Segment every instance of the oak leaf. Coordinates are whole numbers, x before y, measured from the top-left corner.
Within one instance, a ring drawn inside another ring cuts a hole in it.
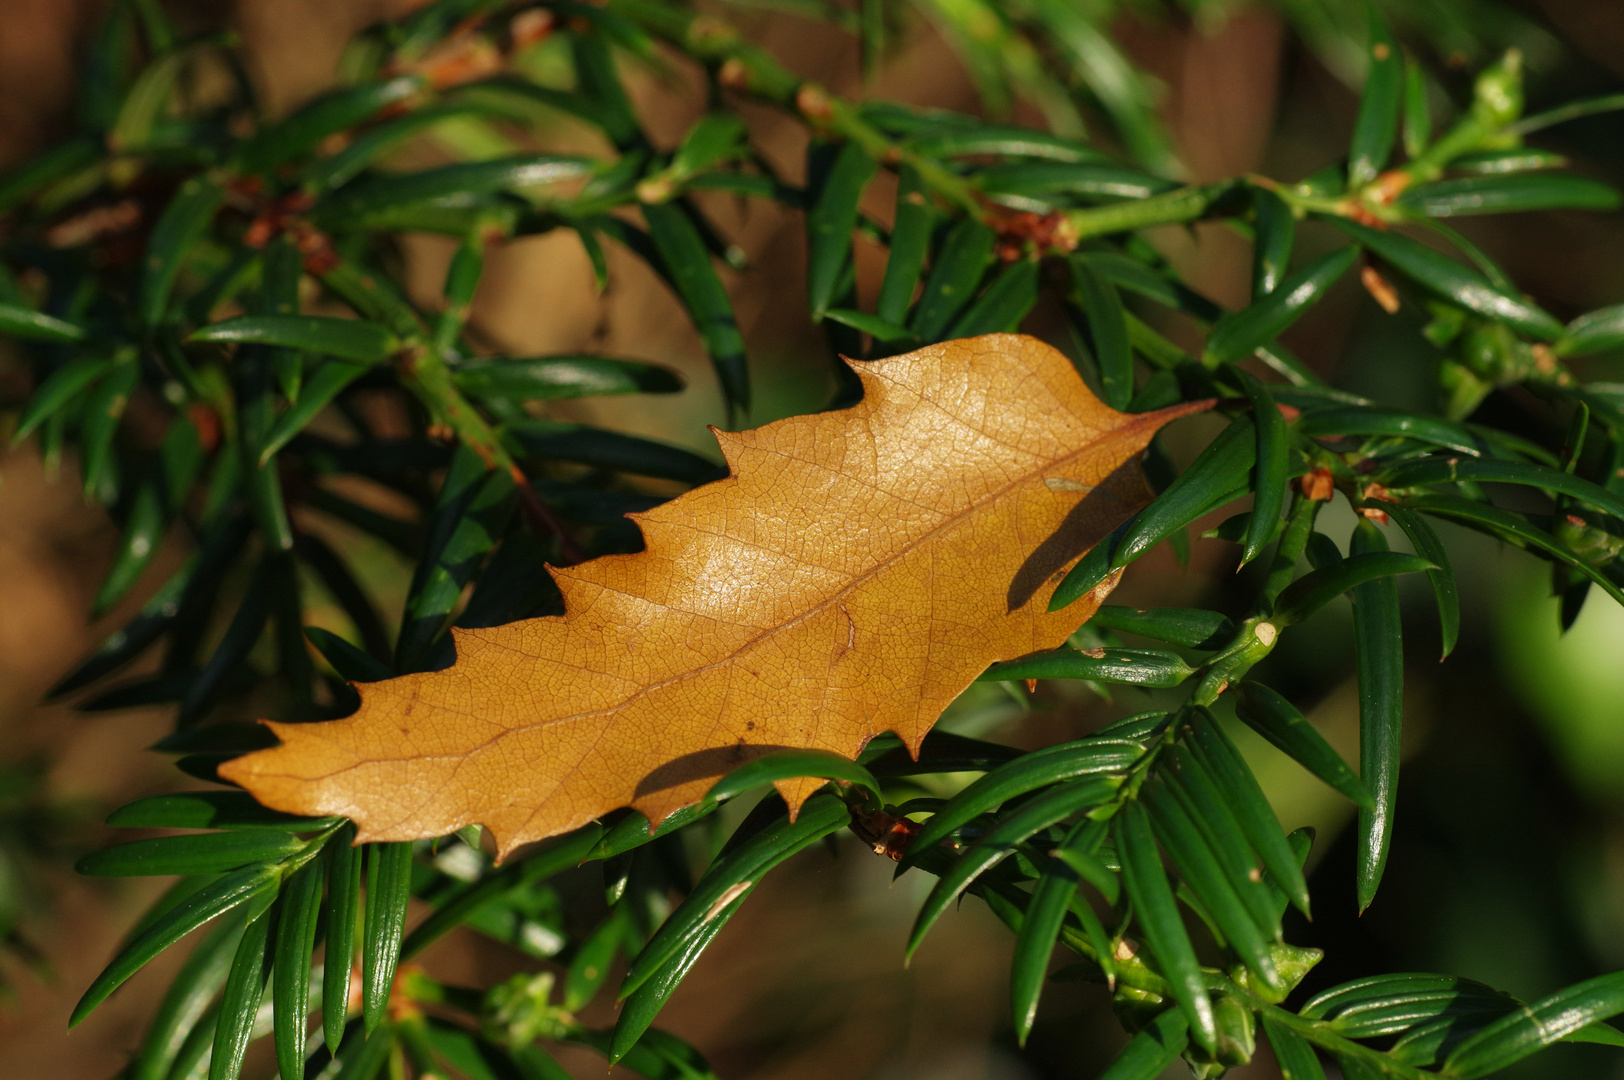
[[[786,747],[819,748],[854,757],[873,736],[893,730],[914,753],[942,710],[991,663],[1059,646],[1098,606],[1114,578],[1068,609],[1047,612],[1048,595],[1069,564],[1149,500],[1138,459],[1160,426],[1209,405],[1196,403],[1139,415],[1115,412],[1089,392],[1064,354],[1030,336],[999,334],[953,341],[853,367],[863,383],[864,400],[849,410],[793,417],[748,432],[715,432],[732,474],[634,517],[644,532],[647,550],[554,570],[567,613],[488,629],[454,631],[457,660],[449,669],[361,685],[361,708],[349,718],[325,723],[271,725],[282,745],[238,758],[219,770],[276,810],[353,818],[363,842],[435,837],[476,822],[490,828],[500,852],[577,827],[627,805],[656,822],[700,798],[714,780],[754,755]],[[809,778],[779,785],[793,809],[822,783]]]

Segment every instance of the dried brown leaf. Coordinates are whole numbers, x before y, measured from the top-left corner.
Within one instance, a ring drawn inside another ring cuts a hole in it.
[[[715,433],[733,475],[638,515],[647,550],[554,571],[568,613],[485,630],[456,630],[457,663],[449,669],[364,685],[356,715],[324,724],[271,724],[283,745],[239,758],[220,770],[270,806],[295,813],[350,816],[366,842],[440,836],[473,822],[490,828],[501,851],[569,830],[628,804],[658,823],[746,759],[776,748],[811,746],[853,757],[874,735],[893,730],[915,751],[946,705],[991,663],[1058,646],[1096,608],[1115,578],[1069,609],[1046,611],[1053,586],[1075,559],[1149,499],[1138,459],[1154,433],[1169,421],[1208,406],[1202,402],[1135,416],[1114,411],[1092,396],[1062,353],[1031,337],[1003,333],[945,343],[855,367],[864,384],[864,401],[845,411],[795,417],[741,433]],[[819,785],[809,779],[779,785],[794,808]]]

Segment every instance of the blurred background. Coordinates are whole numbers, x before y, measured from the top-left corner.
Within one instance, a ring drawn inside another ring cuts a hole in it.
[[[1304,991],[1375,971],[1436,970],[1481,979],[1527,999],[1624,963],[1624,612],[1597,596],[1563,636],[1545,565],[1472,534],[1450,533],[1465,613],[1461,648],[1443,665],[1424,581],[1407,594],[1406,759],[1392,860],[1375,906],[1355,917],[1348,805],[1257,739],[1244,742],[1287,828],[1314,824],[1315,923],[1296,926],[1292,940],[1328,951]],[[27,446],[0,458],[0,928],[10,932],[0,963],[0,1077],[105,1078],[120,1070],[180,956],[161,957],[70,1036],[65,1022],[72,1005],[162,882],[77,879],[73,859],[107,841],[104,814],[135,796],[197,786],[146,747],[168,729],[162,709],[90,713],[38,702],[43,691],[145,597],[140,592],[96,626],[86,614],[117,537],[102,513],[83,504],[70,469],[49,478]],[[706,1052],[722,1077],[1032,1078],[1096,1076],[1125,1041],[1099,988],[1059,983],[1047,993],[1029,1047],[1018,1052],[1007,1027],[1008,935],[974,899],[942,923],[907,970],[900,951],[921,892],[917,874],[890,885],[891,866],[848,838],[826,853],[810,853],[774,876],[712,946],[660,1020]],[[1306,45],[1299,29],[1347,1],[1077,3],[1109,13],[1110,32],[1159,84],[1158,105],[1187,176],[1200,181],[1252,171],[1293,181],[1340,156],[1358,101],[1334,55]],[[475,306],[480,331],[513,355],[592,350],[675,365],[690,377],[684,395],[568,407],[567,414],[715,452],[704,426],[725,421],[703,349],[677,304],[641,262],[611,257],[611,284],[601,296],[573,234],[515,242],[498,253]],[[805,317],[801,220],[777,209],[718,198],[706,206],[749,265],[728,278],[760,389],[750,425],[822,406],[831,388],[827,344]],[[1528,57],[1530,110],[1624,88],[1624,5],[1617,0],[1533,0],[1493,5],[1414,0],[1414,11],[1465,10],[1468,33],[1432,42],[1440,85],[1461,93],[1490,45],[1519,45]],[[978,113],[983,98],[938,25],[910,16],[876,76],[864,82],[853,38],[799,14],[796,0],[715,6],[794,70],[841,91]],[[172,6],[185,25],[231,27],[241,34],[271,110],[283,112],[330,85],[343,41],[359,27],[410,10],[411,0],[194,0]],[[0,7],[0,170],[50,143],[70,108],[76,55],[103,6],[89,0],[6,0]],[[1624,299],[1624,223],[1618,215],[1540,214],[1471,220],[1465,230],[1559,318]],[[1430,407],[1437,361],[1412,310],[1388,316],[1351,279],[1285,339],[1299,355],[1343,386],[1395,406]],[[1346,755],[1357,756],[1357,702],[1348,611],[1336,605],[1284,640],[1267,673]],[[1118,716],[1152,707],[1152,695],[1124,689],[1111,701],[1049,685],[1020,703],[985,685],[946,720],[966,732],[1031,748],[1078,736]],[[1233,612],[1250,593],[1233,545],[1200,540],[1186,568],[1163,551],[1134,565],[1114,602],[1197,605]],[[1156,236],[1197,288],[1232,307],[1249,295],[1250,249],[1234,232],[1204,227]],[[1535,139],[1599,178],[1624,183],[1624,118],[1615,113],[1555,128]],[[693,70],[632,72],[649,131],[668,146],[704,107],[703,84]],[[465,935],[441,943],[423,962],[441,977],[485,986],[540,963]],[[1564,1046],[1524,1064],[1514,1077],[1624,1077],[1618,1052]],[[805,135],[798,126],[760,110],[748,114],[761,146],[789,178],[801,175]],[[1561,437],[1543,403],[1511,392],[1489,399],[1494,421],[1549,441]],[[439,288],[450,243],[410,240],[408,265],[425,298]],[[398,610],[408,571],[383,550],[365,556],[367,577]],[[1070,349],[1064,322],[1040,307],[1025,329]],[[1211,432],[1193,423],[1175,434],[1169,449],[1186,462]],[[1624,379],[1619,356],[1590,361],[1586,377]],[[2,362],[0,395],[20,397],[18,368]],[[1236,1077],[1278,1077],[1266,1052]],[[888,218],[892,193],[876,183],[869,210]],[[184,554],[177,544],[148,575],[154,584]],[[1354,520],[1344,506],[1327,527],[1341,541]],[[599,1058],[567,1059],[580,1076],[601,1075]],[[1041,126],[1043,116],[1017,102],[1014,117]],[[1332,241],[1305,233],[1304,255]],[[248,1075],[268,1075],[268,1059],[252,1058]]]

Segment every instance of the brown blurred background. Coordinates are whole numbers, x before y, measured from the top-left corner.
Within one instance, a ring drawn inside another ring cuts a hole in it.
[[[1409,750],[1392,865],[1376,907],[1356,921],[1343,805],[1265,747],[1248,746],[1287,826],[1317,825],[1316,925],[1297,927],[1295,939],[1330,951],[1317,985],[1378,970],[1435,969],[1470,975],[1530,997],[1624,961],[1624,615],[1596,597],[1573,632],[1561,639],[1541,566],[1465,534],[1454,534],[1468,626],[1460,653],[1440,668],[1425,595],[1409,595]],[[111,1077],[133,1047],[178,958],[161,957],[70,1036],[69,1009],[161,883],[88,881],[71,873],[72,859],[107,840],[100,817],[134,796],[196,785],[144,748],[167,730],[162,710],[90,714],[37,703],[43,691],[127,611],[87,626],[89,603],[116,536],[103,516],[83,503],[70,474],[50,479],[26,448],[0,460],[0,791],[16,834],[0,838],[0,895],[19,905],[25,949],[0,959],[11,996],[0,1004],[0,1076],[19,1079]],[[1006,1021],[1009,937],[974,900],[940,926],[908,970],[900,950],[921,891],[916,874],[890,887],[890,865],[847,842],[837,856],[813,852],[776,874],[716,942],[660,1021],[698,1045],[726,1077],[1026,1078],[1095,1076],[1124,1040],[1098,989],[1062,984],[1048,990],[1031,1046],[1017,1053]],[[1204,180],[1254,170],[1293,180],[1340,154],[1357,100],[1265,6],[1237,7],[1227,18],[1127,17],[1114,30],[1166,87],[1164,111],[1191,176]],[[517,354],[592,350],[656,360],[684,369],[694,388],[676,399],[632,400],[573,413],[709,450],[704,424],[723,422],[702,349],[681,310],[640,262],[612,257],[612,286],[600,297],[573,236],[516,242],[496,257],[475,316],[490,340]],[[718,199],[706,205],[752,265],[729,280],[761,388],[753,423],[818,406],[827,394],[827,346],[805,317],[801,221],[784,213]],[[357,28],[412,7],[410,0],[195,0],[178,8],[186,21],[237,27],[270,107],[282,112],[329,85],[342,42]],[[88,0],[5,0],[0,5],[0,167],[9,167],[62,131],[71,99],[75,53],[102,6]],[[1619,216],[1544,214],[1480,223],[1468,231],[1559,316],[1624,299],[1624,233]],[[790,16],[722,7],[793,68],[841,90],[975,112],[978,101],[963,68],[928,26],[916,23],[871,88],[861,85],[855,45],[843,35]],[[1419,315],[1384,316],[1351,282],[1291,334],[1294,349],[1351,388],[1398,405],[1425,405],[1434,357],[1418,340]],[[1544,0],[1519,7],[1551,36],[1533,62],[1529,100],[1534,107],[1617,88],[1624,77],[1624,4],[1616,0]],[[1345,615],[1333,611],[1287,639],[1270,673],[1346,752],[1356,745],[1357,709]],[[1209,540],[1186,570],[1161,553],[1136,565],[1119,598],[1234,608],[1244,595],[1231,548]],[[1078,735],[1147,701],[1130,690],[1111,703],[1047,690],[1025,708],[980,709],[977,732],[1031,747]],[[1250,250],[1232,231],[1208,226],[1158,237],[1197,286],[1230,306],[1247,297]],[[704,105],[697,78],[679,67],[671,80],[637,75],[638,99],[656,141],[669,146]],[[1544,141],[1615,184],[1624,176],[1624,122],[1604,117],[1556,130]],[[466,938],[450,938],[425,960],[441,976],[484,985],[536,964]],[[798,177],[805,137],[796,126],[758,110],[749,119],[767,155]],[[1624,1077],[1618,1058],[1565,1049],[1516,1075]],[[414,284],[432,294],[450,248],[416,239],[408,246]],[[1061,341],[1063,327],[1040,309],[1027,328]],[[1549,419],[1530,406],[1527,416],[1494,418],[1540,433]],[[860,280],[873,278],[881,253],[859,246]],[[1266,1053],[1236,1077],[1277,1077]],[[891,195],[877,184],[869,208],[886,218]],[[1619,379],[1616,361],[1603,358],[1586,375]],[[601,1076],[599,1058],[577,1058],[578,1076]],[[252,1057],[249,1075],[268,1075],[265,1057]],[[1305,229],[1303,248],[1330,243]]]

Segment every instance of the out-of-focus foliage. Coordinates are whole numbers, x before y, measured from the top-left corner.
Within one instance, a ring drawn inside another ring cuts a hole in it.
[[[1253,597],[1230,611],[1106,607],[1062,650],[994,667],[985,680],[1070,679],[1172,690],[1161,707],[1039,752],[933,732],[916,761],[883,734],[852,764],[802,754],[758,759],[652,835],[640,816],[603,821],[494,867],[472,829],[435,843],[352,846],[349,822],[278,815],[229,789],[142,799],[114,813],[115,826],[202,830],[130,842],[86,857],[85,874],[179,877],[82,999],[80,1019],[150,959],[206,923],[127,1073],[141,1079],[236,1076],[253,1039],[270,1037],[282,1076],[561,1076],[545,1045],[576,1042],[651,1078],[711,1075],[698,1051],[652,1026],[662,1006],[766,871],[844,827],[937,883],[922,907],[910,950],[960,895],[974,893],[1016,934],[1011,1007],[1017,1038],[1028,1035],[1057,945],[1075,959],[1055,975],[1104,983],[1132,1040],[1108,1076],[1149,1079],[1181,1055],[1204,1077],[1250,1060],[1261,1032],[1294,1077],[1322,1076],[1325,1057],[1349,1077],[1487,1076],[1561,1040],[1624,1043],[1605,1019],[1624,1011],[1624,973],[1601,975],[1531,1004],[1454,976],[1393,972],[1290,998],[1321,954],[1285,941],[1286,909],[1309,912],[1307,830],[1285,835],[1226,725],[1230,713],[1358,808],[1356,900],[1373,902],[1391,846],[1404,703],[1397,575],[1425,576],[1448,653],[1460,633],[1458,586],[1433,522],[1462,525],[1550,563],[1567,625],[1594,592],[1624,602],[1624,388],[1577,378],[1571,361],[1624,346],[1624,306],[1559,322],[1446,219],[1544,208],[1617,209],[1619,194],[1524,140],[1614,99],[1523,116],[1521,47],[1549,48],[1527,25],[1487,3],[1390,4],[1395,21],[1346,3],[1283,3],[1303,39],[1364,91],[1347,156],[1298,181],[1249,177],[1186,186],[1153,114],[1154,91],[1104,31],[1117,6],[1040,0],[914,4],[957,45],[996,118],[1020,98],[1040,108],[1049,129],[841,97],[796,76],[713,11],[647,0],[587,4],[438,0],[355,39],[334,90],[280,119],[261,114],[230,37],[179,38],[154,0],[112,5],[80,80],[78,132],[0,181],[0,332],[26,344],[35,383],[12,413],[14,440],[36,438],[48,463],[75,451],[86,491],[122,525],[120,552],[95,601],[102,613],[133,592],[168,534],[188,537],[191,555],[57,690],[93,710],[171,703],[176,729],[159,745],[199,778],[265,738],[245,721],[247,702],[290,722],[343,715],[358,683],[449,663],[448,631],[558,611],[545,567],[640,546],[625,513],[722,474],[713,460],[647,438],[541,418],[535,403],[582,395],[673,392],[682,382],[656,358],[492,355],[466,318],[491,246],[559,229],[577,235],[601,279],[613,244],[649,263],[692,318],[735,418],[750,405],[748,350],[717,267],[737,254],[692,195],[721,191],[805,211],[809,310],[838,352],[863,359],[1018,325],[1041,301],[1065,311],[1085,373],[1107,403],[1133,412],[1213,397],[1228,425],[1181,474],[1153,447],[1161,496],[1071,569],[1055,597],[1061,607],[1165,541],[1185,552],[1192,521],[1250,497],[1215,533],[1261,569]],[[1443,352],[1436,410],[1398,410],[1328,385],[1276,339],[1354,272],[1383,307],[1426,311],[1425,337]],[[1359,684],[1359,768],[1344,761],[1258,665],[1341,595],[1350,595]],[[1184,284],[1142,229],[1223,220],[1256,243],[1252,300],[1231,312]],[[483,988],[450,987],[399,963],[459,926],[568,967]],[[674,146],[651,142],[627,93],[623,67],[672,63],[703,70],[713,106]],[[347,553],[298,523],[310,515],[342,523],[411,561],[403,618],[391,626]],[[804,185],[773,173],[737,110],[746,101],[776,106],[811,133]],[[436,232],[457,242],[438,305],[415,305],[402,287],[401,236]],[[761,799],[717,850],[706,833],[725,800],[796,775],[833,778],[791,822],[775,795]],[[1472,419],[1484,400],[1509,387],[1551,403],[1568,430],[1544,441]],[[872,0],[838,10],[809,0],[793,7],[849,26],[872,65],[907,12]],[[554,879],[589,861],[604,865],[609,913],[582,933]],[[597,1030],[578,1019],[620,956],[630,960],[617,1024]],[[1479,60],[1472,96],[1444,113],[1431,59]],[[888,252],[873,303],[858,306],[856,238]],[[1176,311],[1205,330],[1199,355],[1161,334],[1147,315]],[[895,213],[874,221],[861,200],[882,170],[896,175]],[[548,136],[565,123],[593,132],[598,152],[555,153]],[[1336,232],[1337,249],[1298,258],[1295,231],[1308,222]],[[313,595],[345,612],[349,636],[305,626]],[[395,493],[400,515],[350,497],[349,477]],[[380,430],[367,399],[405,402],[405,432]],[[1351,536],[1331,536],[1325,507],[1338,497],[1357,513]],[[103,684],[150,651],[162,652],[155,674]],[[403,169],[399,150],[428,143],[443,163]],[[406,932],[411,897],[431,912]]]

